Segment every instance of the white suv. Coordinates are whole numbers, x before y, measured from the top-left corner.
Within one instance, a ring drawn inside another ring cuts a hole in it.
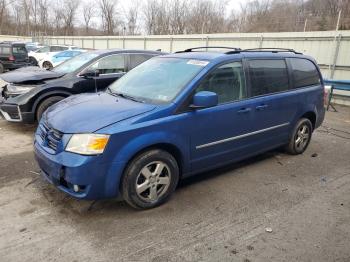
[[[62,51],[76,49],[78,49],[79,48],[75,46],[63,45],[51,45],[49,46],[45,46],[35,51],[32,51],[28,53],[29,61],[30,61],[32,65],[37,65],[41,64],[40,61],[44,59],[46,57],[51,56]]]

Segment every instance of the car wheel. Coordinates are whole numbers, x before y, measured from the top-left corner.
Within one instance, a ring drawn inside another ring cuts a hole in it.
[[[143,209],[153,208],[166,202],[175,190],[179,179],[179,170],[177,162],[173,156],[167,152],[162,150],[155,149],[144,152],[133,159],[125,171],[122,181],[121,189],[124,200],[134,208]]]
[[[38,64],[37,60],[33,57],[29,57],[29,63],[34,66],[37,66]]]
[[[43,64],[43,68],[47,70],[51,70],[53,67],[52,63],[48,61],[45,61]]]
[[[0,62],[0,74],[3,73],[4,73],[4,67]]]
[[[310,120],[305,118],[303,118],[299,120],[294,129],[288,145],[287,144],[286,151],[289,153],[294,155],[301,154],[305,151],[308,146],[310,142],[313,130],[312,124]]]
[[[41,102],[37,109],[36,114],[36,120],[39,122],[41,118],[43,113],[47,110],[47,108],[60,101],[64,99],[65,99],[65,97],[59,96],[52,96],[54,97],[50,97]]]

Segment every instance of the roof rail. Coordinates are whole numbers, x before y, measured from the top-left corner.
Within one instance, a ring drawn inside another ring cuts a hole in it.
[[[241,50],[240,48],[230,47],[214,46],[207,46],[203,47],[195,47],[183,50],[184,51],[178,51],[174,53],[181,53],[192,52],[193,50],[204,49],[229,49],[233,51],[237,51]]]
[[[281,48],[251,48],[253,49],[248,49],[238,50],[226,52],[226,54],[232,54],[244,52],[270,52],[274,53],[283,52],[291,52],[295,54],[303,54],[300,52],[298,52],[293,49]]]

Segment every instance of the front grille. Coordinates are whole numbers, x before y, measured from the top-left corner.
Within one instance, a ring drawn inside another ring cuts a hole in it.
[[[41,123],[39,127],[39,135],[42,139],[43,140],[43,144],[50,148],[56,152],[57,152],[58,146],[61,141],[63,134],[60,132],[52,128],[49,128],[47,124]]]

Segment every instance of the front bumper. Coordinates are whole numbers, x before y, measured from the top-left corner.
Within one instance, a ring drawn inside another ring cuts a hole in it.
[[[15,104],[9,104],[4,102],[4,100],[1,101],[1,97],[0,100],[0,112],[5,119],[6,120],[10,122],[16,122],[33,123],[34,121],[34,113],[30,112],[21,112],[21,110],[19,106]]]
[[[119,193],[119,181],[118,170],[122,170],[121,165],[114,163],[103,162],[100,156],[85,156],[63,151],[56,154],[49,153],[44,147],[41,137],[37,135],[35,136],[34,147],[35,157],[41,171],[42,176],[50,183],[52,184],[60,190],[76,198],[93,200],[106,198],[117,197]]]

